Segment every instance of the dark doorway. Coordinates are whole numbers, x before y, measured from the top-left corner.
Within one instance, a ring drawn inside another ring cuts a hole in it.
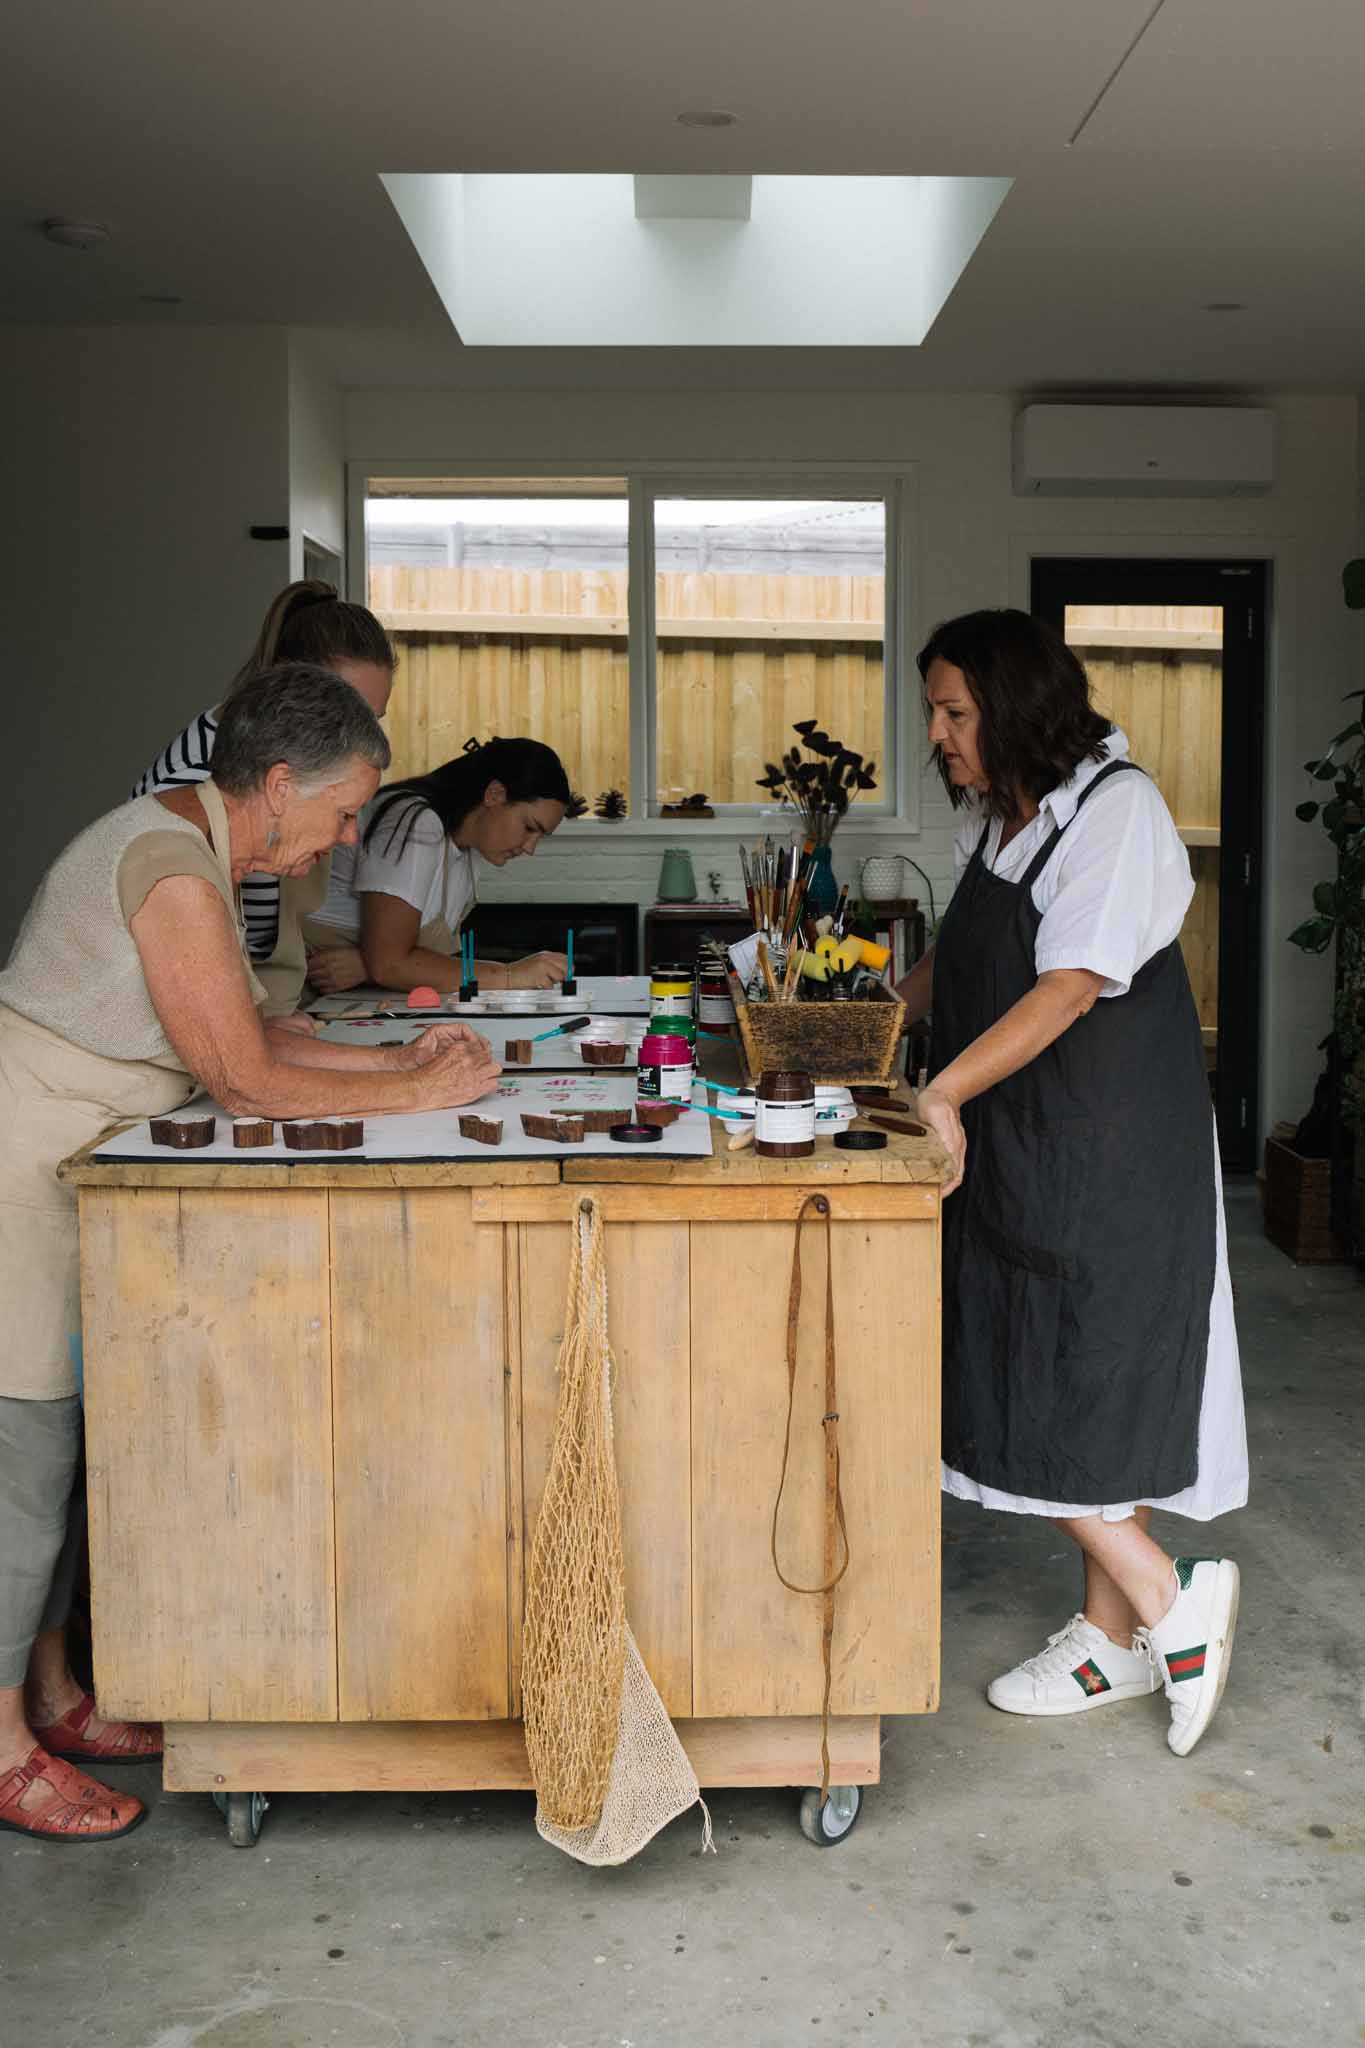
[[[1225,1171],[1253,1171],[1257,1161],[1260,997],[1259,944],[1267,565],[1261,561],[1079,558],[1035,558],[1032,567],[1032,610],[1065,634],[1089,669],[1097,705],[1128,733],[1134,757],[1158,782],[1189,852],[1197,890],[1180,937],[1201,1019]]]

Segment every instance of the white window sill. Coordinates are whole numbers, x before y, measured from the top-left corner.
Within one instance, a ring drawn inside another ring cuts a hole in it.
[[[666,818],[628,819],[613,823],[590,817],[565,821],[556,835],[554,850],[562,850],[573,839],[653,840],[687,838],[699,840],[749,838],[768,833],[781,840],[798,827],[797,815],[765,811],[737,811],[712,818]],[[921,837],[921,828],[905,820],[880,813],[866,818],[846,819],[835,833],[834,845],[850,839]]]

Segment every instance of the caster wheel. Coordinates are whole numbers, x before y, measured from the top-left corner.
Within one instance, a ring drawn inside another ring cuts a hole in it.
[[[229,1841],[235,1846],[247,1848],[254,1847],[259,1837],[265,1813],[269,1805],[267,1796],[258,1792],[245,1793],[231,1793],[225,1796],[225,1810]],[[215,1795],[215,1803],[223,1795]]]
[[[831,1785],[827,1799],[822,1806],[820,1788],[810,1788],[802,1794],[799,1811],[801,1831],[814,1846],[828,1848],[843,1841],[852,1830],[860,1814],[862,1802],[862,1788],[857,1786],[841,1786]]]

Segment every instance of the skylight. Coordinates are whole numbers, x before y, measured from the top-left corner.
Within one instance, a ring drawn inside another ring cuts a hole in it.
[[[475,174],[388,173],[382,181],[461,338],[467,346],[912,346],[922,342],[1011,186],[1008,178]]]

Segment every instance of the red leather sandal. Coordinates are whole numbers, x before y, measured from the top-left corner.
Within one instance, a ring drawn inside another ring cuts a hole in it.
[[[97,1705],[92,1694],[85,1693],[75,1707],[54,1724],[32,1728],[39,1743],[50,1755],[68,1762],[83,1763],[97,1762],[102,1765],[142,1763],[160,1758],[163,1754],[162,1731],[159,1724],[111,1722],[105,1734],[88,1738],[84,1732]]]
[[[39,1745],[17,1766],[0,1775],[0,1828],[44,1841],[89,1843],[112,1840],[127,1834],[146,1818],[147,1808],[132,1795],[114,1793],[65,1762],[51,1756]],[[33,1786],[41,1783],[47,1796],[24,1801]]]

